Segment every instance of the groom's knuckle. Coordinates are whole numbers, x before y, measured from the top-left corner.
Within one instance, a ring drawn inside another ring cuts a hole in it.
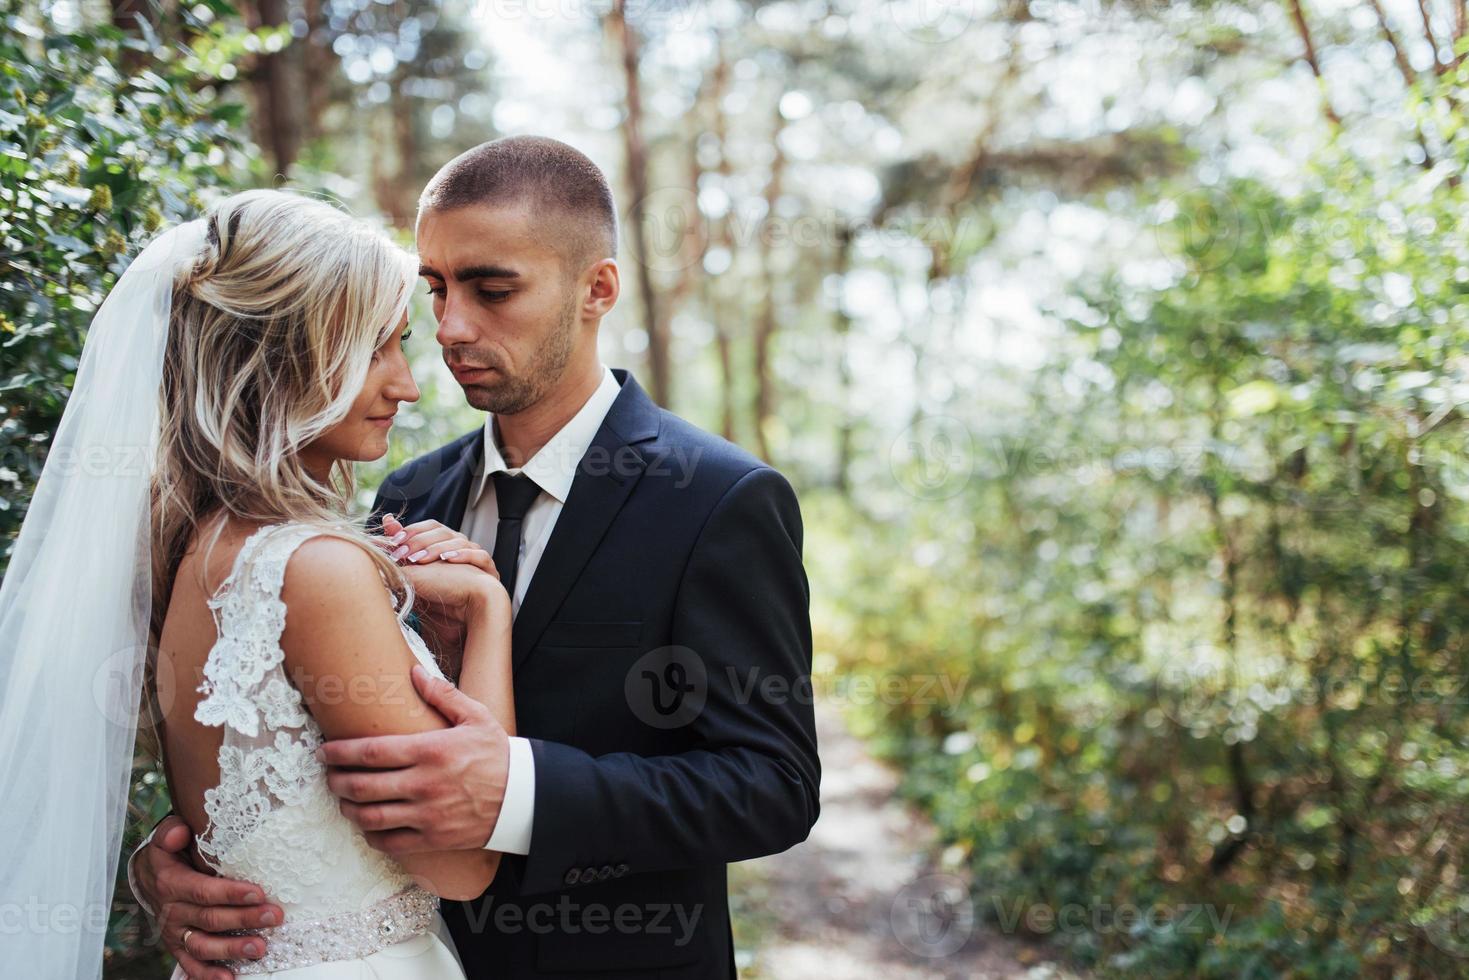
[[[202,910],[200,917],[200,924],[206,930],[212,932],[223,932],[231,927],[230,917],[224,909],[213,907],[209,907]]]

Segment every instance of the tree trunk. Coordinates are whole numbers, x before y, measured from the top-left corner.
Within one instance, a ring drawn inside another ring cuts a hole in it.
[[[158,9],[155,3],[150,0],[111,0],[111,21],[114,27],[133,35],[138,35],[142,33],[140,21],[154,28],[158,27]],[[123,62],[121,66],[124,72],[130,74],[142,68],[148,59],[147,53],[129,48],[124,48],[122,55]]]
[[[721,435],[731,441],[735,441],[736,391],[732,340],[726,313],[727,306],[717,298],[708,306],[714,330],[721,374]],[[711,76],[711,102],[713,114],[713,129],[718,145],[719,159],[717,171],[726,192],[732,185],[732,168],[729,149],[728,119],[723,105],[730,74],[729,65],[721,38],[718,44],[718,57]],[[728,256],[732,270],[736,252],[736,243],[733,231],[733,200],[719,222],[719,241]],[[706,283],[710,282],[710,276],[701,277]]]
[[[838,405],[840,416],[837,437],[837,454],[834,479],[836,488],[845,496],[850,490],[850,468],[853,452],[854,424],[851,410],[853,382],[848,350],[851,319],[843,303],[842,286],[850,270],[853,235],[850,228],[844,227],[839,230],[834,276],[838,284],[834,315],[835,351],[838,375]]]
[[[1292,19],[1303,46],[1303,57],[1316,79],[1321,92],[1324,114],[1333,127],[1340,127],[1342,120],[1333,106],[1317,54],[1312,34],[1303,7],[1303,0],[1290,0],[1289,6]]]
[[[778,312],[776,302],[777,277],[773,268],[774,250],[773,236],[776,230],[776,204],[780,196],[785,159],[779,144],[779,137],[783,124],[778,108],[775,114],[775,126],[771,141],[774,154],[764,195],[766,210],[760,241],[761,271],[764,289],[754,340],[756,442],[759,455],[767,462],[773,462],[768,433],[774,421],[775,403],[775,385],[771,363],[771,351],[778,326]]]
[[[654,400],[665,407],[671,403],[670,337],[650,268],[645,212],[649,190],[646,146],[644,142],[640,82],[638,73],[639,42],[633,27],[627,21],[625,0],[616,0],[607,16],[608,27],[621,49],[627,116],[623,127],[628,188],[632,201],[627,215],[635,254],[637,284],[648,337],[648,360],[650,372],[650,392]]]
[[[414,106],[402,95],[403,77],[396,77],[393,81],[389,105],[389,123],[396,165],[388,167],[379,154],[374,156],[373,192],[378,208],[388,217],[394,227],[405,229],[411,227],[416,211],[416,192],[419,185],[417,166],[420,155],[418,133],[415,123]]]
[[[302,144],[300,81],[288,49],[258,55],[251,77],[255,105],[254,122],[256,141],[268,153],[273,168],[278,175],[285,175],[296,160]],[[246,26],[253,30],[265,27],[279,27],[287,22],[289,9],[287,0],[257,0],[244,8]]]
[[[330,100],[330,89],[332,73],[338,61],[330,43],[327,19],[322,0],[304,0],[303,13],[308,33],[302,43],[301,60],[306,100],[305,105],[304,131],[308,138],[319,136],[322,131],[322,119]]]

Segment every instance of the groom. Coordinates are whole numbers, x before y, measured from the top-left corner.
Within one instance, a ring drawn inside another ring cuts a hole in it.
[[[784,850],[805,838],[817,817],[819,768],[810,698],[811,639],[799,509],[787,480],[757,459],[654,405],[627,371],[608,371],[597,358],[597,327],[619,298],[615,208],[604,174],[584,155],[552,139],[514,136],[481,145],[450,162],[430,182],[421,199],[416,238],[446,360],[472,406],[491,413],[485,425],[393,472],[378,493],[373,521],[390,514],[407,529],[397,555],[413,557],[415,523],[431,519],[458,530],[491,552],[512,600],[517,739],[448,685],[423,684],[420,691],[456,725],[447,732],[327,743],[332,789],[376,846],[391,854],[485,846],[508,854],[490,890],[477,901],[444,904],[444,914],[470,980],[583,977],[708,980],[735,977],[724,865]],[[241,885],[195,875],[180,865],[178,827],[164,827],[138,858],[141,897],[176,924],[208,932],[256,923]],[[241,955],[240,939],[218,936],[224,955]]]

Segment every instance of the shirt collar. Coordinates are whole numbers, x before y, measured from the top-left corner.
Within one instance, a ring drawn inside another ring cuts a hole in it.
[[[609,369],[603,364],[601,382],[579,411],[522,467],[517,469],[508,466],[494,438],[494,415],[489,413],[484,425],[484,465],[477,484],[468,504],[471,508],[477,505],[491,476],[497,472],[522,473],[529,477],[545,492],[564,505],[569,494],[578,465],[592,443],[621,387]]]

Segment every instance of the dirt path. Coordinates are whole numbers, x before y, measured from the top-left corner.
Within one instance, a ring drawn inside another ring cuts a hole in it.
[[[870,756],[860,741],[848,732],[837,709],[819,704],[817,715],[823,765],[822,814],[808,841],[785,853],[731,867],[731,898],[735,913],[739,966],[744,980],[1028,980],[1075,978],[1047,962],[1044,952],[973,920],[963,883],[951,875],[937,873],[931,858],[935,833],[925,819],[894,797],[897,776]]]

